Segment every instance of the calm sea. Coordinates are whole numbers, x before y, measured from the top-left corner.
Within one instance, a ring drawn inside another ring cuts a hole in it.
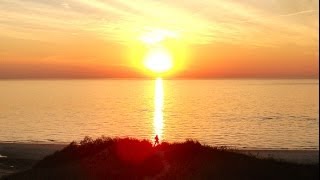
[[[172,142],[177,141],[183,141],[188,138],[196,139],[205,144],[212,145],[254,149],[319,149],[319,80],[166,80],[158,79],[156,80],[0,80],[0,141],[13,142],[45,142],[54,143],[69,142],[73,140],[81,140],[85,136],[97,137],[102,135],[109,136],[144,138],[152,140],[157,133],[161,140]]]

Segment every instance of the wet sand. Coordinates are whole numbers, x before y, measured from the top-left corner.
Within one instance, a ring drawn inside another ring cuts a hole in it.
[[[13,143],[0,143],[0,177],[9,174],[27,169],[32,167],[36,162],[40,160],[46,156],[51,154],[58,150],[60,150],[67,145],[59,144],[35,144]],[[319,150],[233,150],[236,152],[243,153],[249,155],[255,156],[259,158],[273,158],[282,161],[305,164],[312,164],[319,163]]]

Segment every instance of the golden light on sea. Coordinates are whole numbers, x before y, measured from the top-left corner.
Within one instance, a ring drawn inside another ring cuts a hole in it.
[[[157,78],[155,81],[155,87],[154,106],[154,120],[153,124],[154,128],[154,134],[153,138],[155,135],[159,135],[158,136],[161,141],[163,137],[163,128],[164,124],[163,113],[163,101],[164,97],[163,84],[162,78]]]

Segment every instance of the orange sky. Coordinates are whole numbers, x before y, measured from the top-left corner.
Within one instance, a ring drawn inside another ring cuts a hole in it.
[[[167,74],[171,77],[192,78],[223,78],[227,77],[238,78],[244,77],[253,78],[313,78],[318,76],[319,64],[318,59],[319,55],[318,51],[319,5],[318,1],[306,0],[263,0],[259,1],[249,0],[232,0],[220,1],[206,0],[198,1],[140,0],[136,1],[114,0],[100,1],[70,0],[54,1],[32,0],[27,1],[17,0],[1,0],[0,8],[0,78],[81,78],[104,77],[150,77],[143,65],[143,58],[151,46],[149,41],[159,41],[171,54],[173,58],[174,68]]]

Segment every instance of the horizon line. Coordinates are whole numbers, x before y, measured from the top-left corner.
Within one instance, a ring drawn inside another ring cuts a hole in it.
[[[238,80],[242,79],[249,80],[319,80],[319,76],[317,77],[167,77],[156,76],[152,77],[35,77],[29,78],[31,77],[21,78],[22,77],[16,78],[0,78],[0,81],[13,80],[104,80],[102,79],[109,80],[153,80],[160,77],[161,78],[165,80]]]

